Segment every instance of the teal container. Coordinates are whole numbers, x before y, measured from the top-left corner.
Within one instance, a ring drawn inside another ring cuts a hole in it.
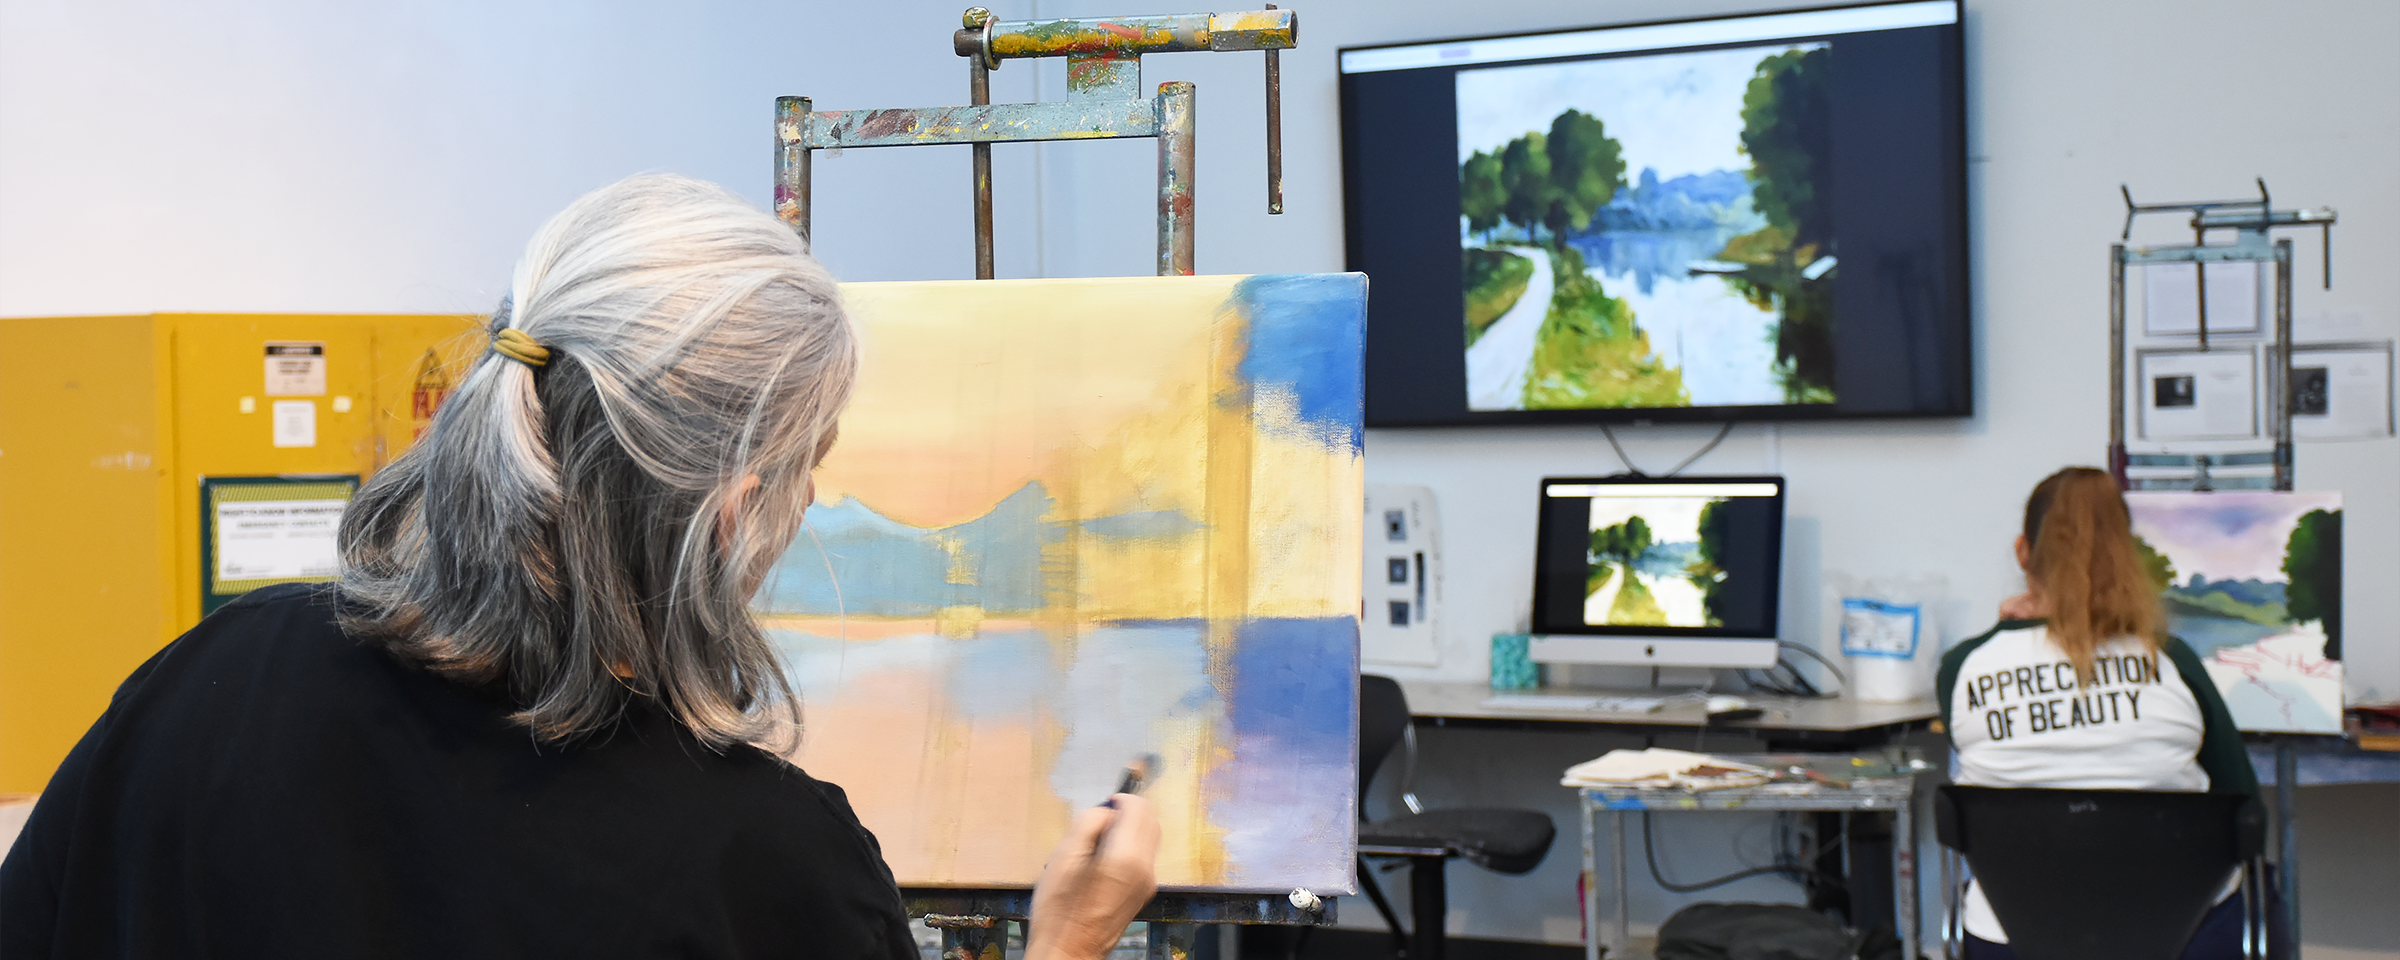
[[[1529,635],[1520,633],[1496,633],[1491,638],[1490,685],[1493,690],[1530,690],[1540,687],[1541,676],[1539,666],[1529,659]]]

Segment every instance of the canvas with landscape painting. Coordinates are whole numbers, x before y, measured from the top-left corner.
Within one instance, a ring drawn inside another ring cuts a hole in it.
[[[1823,185],[1830,182],[1832,44],[1816,42],[1459,70],[1456,77],[1464,347],[1469,410],[1500,410],[1813,404],[1834,402],[1832,317],[1836,235]]]
[[[806,527],[753,604],[798,679],[806,726],[795,762],[845,789],[904,887],[1028,887],[1073,814],[1106,798],[1131,760],[1159,757],[1149,790],[1165,829],[1157,876],[1168,889],[1344,893],[1353,890],[1357,640],[1363,498],[1361,380],[1365,277],[1329,275],[846,284],[843,297],[864,334],[865,363],[837,445],[820,468]]]
[[[2342,710],[2341,619],[2341,494],[2333,493],[2249,491],[2199,492],[2143,491],[2126,494],[2138,547],[2162,592],[2170,631],[2200,655],[2240,728],[2249,731],[2331,733],[2340,731]]]

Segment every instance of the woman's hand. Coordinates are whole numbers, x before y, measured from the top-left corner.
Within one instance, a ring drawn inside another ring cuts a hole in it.
[[[1155,863],[1161,830],[1150,802],[1137,796],[1118,793],[1109,805],[1081,811],[1052,853],[1035,888],[1027,935],[1026,960],[1099,960],[1115,946],[1135,914],[1156,892]]]
[[[2031,590],[2004,599],[1999,606],[1998,615],[2003,619],[2032,619],[2048,616],[2047,604]]]

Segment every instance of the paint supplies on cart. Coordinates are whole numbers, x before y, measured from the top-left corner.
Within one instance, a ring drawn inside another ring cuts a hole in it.
[[[1569,768],[1560,782],[1567,787],[1585,787],[1653,789],[1673,788],[1696,791],[1759,785],[1775,779],[1770,769],[1710,755],[1662,748],[1638,750],[1620,749]]]

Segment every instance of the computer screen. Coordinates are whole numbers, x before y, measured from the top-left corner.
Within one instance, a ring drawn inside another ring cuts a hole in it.
[[[1541,489],[1533,625],[1535,633],[1691,638],[1773,639],[1777,636],[1784,479],[1772,476],[1671,478],[1631,477],[1544,479]]]
[[[1958,0],[1916,1],[1346,49],[1340,55],[1347,261],[1371,277],[1365,417],[1369,426],[1947,416],[1971,414],[1963,45]]]

